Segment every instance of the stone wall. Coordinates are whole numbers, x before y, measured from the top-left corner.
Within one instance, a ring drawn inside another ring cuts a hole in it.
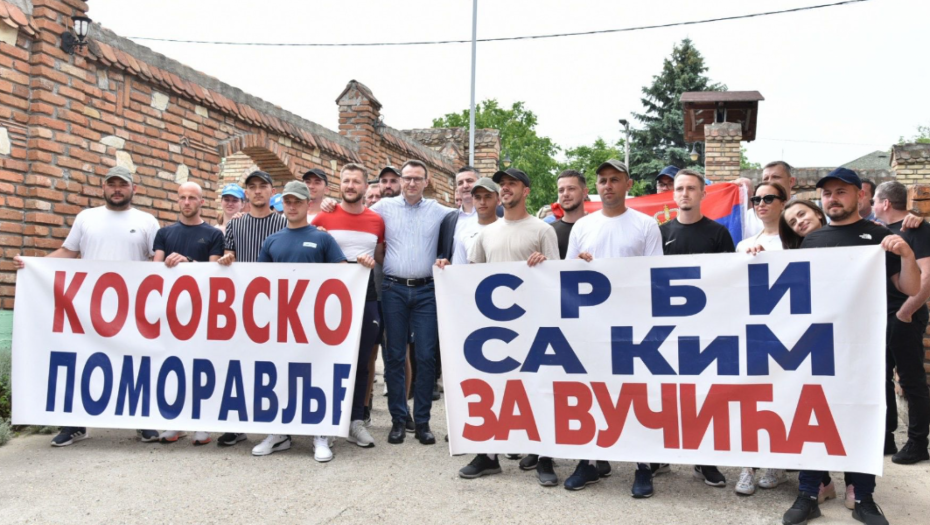
[[[405,133],[425,145],[449,157],[460,159],[462,166],[468,164],[469,140],[469,134],[467,128],[425,128],[419,129],[405,130]],[[475,129],[475,158],[473,167],[477,169],[480,176],[491,176],[499,169],[500,153],[500,135],[498,130],[492,129]]]
[[[734,180],[740,176],[740,149],[742,133],[740,123],[722,122],[704,125],[705,145],[705,177],[713,182]]]

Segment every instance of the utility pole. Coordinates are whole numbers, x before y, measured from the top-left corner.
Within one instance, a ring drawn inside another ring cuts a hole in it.
[[[473,17],[472,40],[471,80],[471,91],[469,121],[469,165],[474,166],[475,162],[474,158],[475,126],[475,96],[476,74],[476,42],[477,12],[478,0],[473,0]]]
[[[632,169],[630,166],[630,131],[629,122],[625,119],[619,119],[619,123],[624,127],[625,137],[625,163],[628,169]]]

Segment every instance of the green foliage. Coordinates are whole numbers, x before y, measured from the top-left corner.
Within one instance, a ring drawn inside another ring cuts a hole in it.
[[[609,159],[624,160],[624,142],[622,138],[613,145],[609,145],[599,136],[591,146],[580,146],[566,150],[566,160],[558,166],[559,171],[573,169],[583,173],[588,183],[589,193],[595,193],[596,176],[595,171],[598,166]]]
[[[690,159],[690,147],[684,142],[684,122],[680,97],[684,92],[701,91],[718,91],[727,89],[725,85],[711,82],[705,74],[707,70],[703,57],[688,38],[674,46],[671,56],[664,60],[661,73],[654,76],[652,85],[643,87],[641,101],[645,109],[645,113],[633,115],[644,125],[643,129],[634,130],[632,135],[631,168],[634,178],[650,182],[667,165],[694,169],[700,166],[703,155],[703,144],[698,145],[698,150],[701,155],[696,163]]]
[[[8,421],[0,418],[0,446],[4,445],[11,439],[13,434],[10,425]]]
[[[761,163],[750,162],[746,154],[746,148],[741,146],[740,151],[740,170],[757,169],[761,169]]]
[[[926,144],[930,143],[930,125],[926,126],[917,126],[918,133],[909,140],[908,140],[901,136],[899,140],[899,144],[912,143],[917,143]]]
[[[536,131],[537,116],[525,107],[523,102],[515,102],[509,109],[501,108],[496,99],[490,99],[476,105],[475,123],[476,129],[489,128],[498,130],[500,134],[502,159],[507,154],[511,160],[511,166],[526,172],[532,182],[532,189],[527,204],[528,209],[532,214],[541,207],[552,202],[557,194],[556,180],[558,164],[554,156],[561,150],[550,138],[539,136]],[[456,127],[468,128],[470,111],[466,109],[460,113],[451,113],[433,120],[433,128]]]
[[[0,420],[9,420],[11,411],[11,349],[0,347]]]

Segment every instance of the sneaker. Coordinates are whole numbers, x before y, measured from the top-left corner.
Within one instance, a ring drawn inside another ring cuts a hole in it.
[[[654,463],[650,463],[650,468],[654,477],[656,475],[670,472],[670,465],[668,464]]]
[[[370,427],[372,422],[371,417],[371,410],[369,406],[365,406],[364,408],[363,421],[365,427]]]
[[[496,458],[492,460],[487,454],[478,454],[468,465],[459,470],[459,477],[466,479],[474,479],[483,476],[502,473],[498,459]]]
[[[519,469],[526,471],[535,470],[538,464],[539,456],[535,454],[529,454],[519,461]]]
[[[218,439],[216,444],[220,447],[227,447],[236,445],[239,442],[243,441],[247,439],[246,435],[243,433],[223,433]]]
[[[191,441],[194,446],[200,446],[208,444],[213,440],[208,432],[199,431],[194,433]]]
[[[817,502],[817,498],[811,495],[806,495],[802,493],[797,496],[796,500],[790,509],[784,514],[782,522],[785,525],[802,525],[807,524],[808,520],[816,518],[822,515]]]
[[[144,443],[157,442],[159,441],[159,433],[154,430],[144,429],[146,430],[137,430],[137,434],[140,438],[140,441]]]
[[[327,462],[333,459],[333,454],[330,447],[329,438],[324,436],[317,436],[313,438],[314,455],[314,459],[319,462]]]
[[[89,436],[85,427],[62,427],[58,435],[55,436],[51,442],[51,445],[55,447],[61,447],[68,446],[74,443],[88,438]]]
[[[635,472],[633,485],[631,489],[632,497],[638,499],[651,497],[654,493],[651,468],[649,469],[642,469],[638,468]]]
[[[837,496],[834,482],[831,480],[829,484],[825,486],[822,482],[820,485],[818,496],[818,503],[820,504],[824,503],[827,499],[835,499]]]
[[[695,466],[693,472],[693,477],[696,479],[703,480],[707,485],[715,487],[726,487],[726,480],[724,475],[714,466]]]
[[[598,474],[600,478],[605,478],[611,476],[611,467],[609,461],[602,461],[598,460],[596,463],[596,467]]]
[[[559,481],[558,477],[554,471],[552,458],[544,457],[538,460],[536,468],[538,481],[541,486],[557,486]]]
[[[754,477],[754,470],[751,468],[743,468],[735,487],[735,493],[742,495],[750,495],[754,494],[756,487]]]
[[[871,496],[855,503],[855,507],[852,514],[853,518],[868,525],[888,525],[888,521],[884,516],[882,511],[874,501]]]
[[[884,456],[893,455],[899,451],[895,443],[893,434],[888,433],[886,436],[884,444]]]
[[[855,499],[854,485],[849,484],[846,486],[846,490],[844,504],[848,509],[853,510],[855,509],[856,500]]]
[[[509,460],[518,460],[522,458],[522,455],[518,454],[504,454],[505,458]]]
[[[291,437],[287,435],[268,435],[264,440],[252,449],[252,456],[265,456],[280,451],[288,450],[291,445]]]
[[[360,420],[351,421],[349,435],[347,439],[350,443],[354,443],[360,447],[365,448],[370,448],[375,446],[373,438],[365,427],[364,421]]]
[[[922,446],[911,440],[908,440],[901,450],[892,456],[892,462],[905,465],[914,464],[923,461],[930,460],[930,455],[927,446]]]
[[[761,477],[759,481],[758,486],[764,489],[772,489],[787,481],[787,476],[784,470],[780,469],[763,469]]]
[[[591,464],[587,461],[580,461],[577,466],[573,474],[566,479],[564,486],[567,490],[581,490],[590,484],[597,483],[600,479],[598,475],[596,466]]]
[[[161,433],[159,437],[159,441],[164,444],[173,443],[177,441],[181,438],[187,435],[184,431],[166,431]]]

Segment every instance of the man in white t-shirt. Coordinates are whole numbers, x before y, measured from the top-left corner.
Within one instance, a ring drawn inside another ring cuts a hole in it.
[[[496,209],[500,201],[499,193],[501,188],[489,178],[485,177],[474,183],[470,190],[471,200],[475,210],[477,220],[470,220],[455,234],[452,264],[469,264],[469,253],[479,233],[487,226],[497,221]],[[444,259],[437,262],[442,268]]]
[[[153,243],[160,224],[153,215],[136,209],[131,206],[134,190],[132,174],[125,167],[117,166],[109,170],[103,182],[105,205],[81,211],[76,217],[68,236],[60,248],[45,256],[55,258],[81,258],[87,260],[114,261],[151,261],[154,255]],[[59,433],[52,441],[52,446],[61,447],[88,438],[86,427],[62,427]],[[142,442],[157,442],[160,434],[154,430],[138,430]],[[13,261],[18,270],[24,268],[24,260],[17,254]]]
[[[618,160],[610,159],[599,166],[596,171],[596,187],[602,203],[602,209],[578,220],[571,231],[566,259],[579,258],[589,262],[595,259],[663,255],[661,232],[657,223],[653,218],[625,206],[625,197],[633,185],[626,165]],[[583,459],[577,466],[574,473],[565,481],[565,489],[580,490],[609,474],[610,470],[604,461],[599,465],[593,465]],[[653,495],[652,472],[649,464],[638,463],[632,490],[633,497],[646,498]]]

